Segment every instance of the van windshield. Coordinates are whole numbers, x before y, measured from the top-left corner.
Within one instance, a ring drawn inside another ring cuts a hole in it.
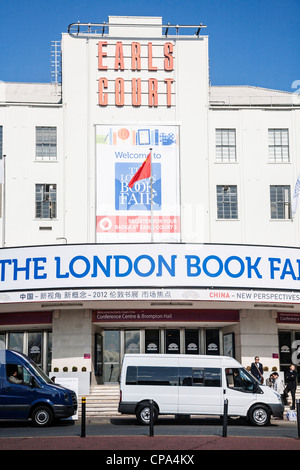
[[[242,368],[225,368],[227,387],[233,389],[246,392],[256,392],[258,383],[246,369]]]
[[[30,367],[39,378],[42,382],[46,383],[51,384],[53,383],[50,378],[46,375],[42,369],[33,362],[34,361],[29,360]]]

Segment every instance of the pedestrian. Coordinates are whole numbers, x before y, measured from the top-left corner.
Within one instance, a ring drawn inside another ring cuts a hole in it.
[[[272,388],[274,383],[274,377],[273,372],[266,381],[266,386],[268,386]]]
[[[296,370],[294,364],[291,364],[289,370],[286,374],[286,387],[284,393],[286,399],[290,391],[291,394],[292,400],[292,405],[290,408],[291,410],[295,410],[295,399],[297,383],[297,375]]]
[[[286,399],[284,391],[285,391],[284,384],[282,380],[279,376],[278,372],[274,372],[273,375],[273,382],[271,388],[272,386],[273,390],[277,392],[281,397],[283,403],[286,404]]]
[[[251,365],[251,369],[250,370],[252,375],[253,375],[262,385],[264,380],[263,377],[263,366],[260,362],[259,363],[260,359],[257,355],[254,359],[255,363],[254,361]]]

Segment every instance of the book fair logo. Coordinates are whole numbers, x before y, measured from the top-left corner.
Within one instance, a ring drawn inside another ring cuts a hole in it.
[[[128,184],[132,177],[136,172],[139,165],[127,162],[125,163],[115,163],[115,210],[151,210],[151,183],[149,179],[142,180],[135,183],[133,187],[129,188]],[[152,166],[153,183],[152,190],[152,209],[156,211],[161,209],[162,198],[161,197],[161,163],[153,163]]]

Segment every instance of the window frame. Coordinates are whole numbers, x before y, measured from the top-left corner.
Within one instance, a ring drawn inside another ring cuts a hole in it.
[[[291,189],[290,185],[270,185],[270,216],[271,220],[291,220],[292,216],[291,215]],[[285,193],[282,201],[278,198],[281,196],[277,193],[280,187],[283,191],[283,192],[287,191],[288,195],[288,200],[285,199]],[[276,200],[272,200],[272,191],[276,190],[275,199]],[[283,217],[280,216],[282,213]]]
[[[268,128],[268,159],[269,163],[290,163],[289,135],[289,128]],[[286,133],[286,139],[287,143],[284,143],[284,133]]]
[[[57,185],[54,183],[35,183],[35,218],[37,219],[50,220],[57,219]],[[41,192],[41,200],[38,200],[37,195]],[[50,188],[52,186],[55,188],[51,194]],[[38,192],[38,187],[42,187],[43,189],[42,191]],[[46,202],[49,207],[45,209]],[[51,199],[51,195],[54,195],[54,199]],[[40,209],[38,209],[38,204],[40,204]],[[48,211],[49,215],[45,216]]]
[[[215,128],[215,139],[216,147],[215,145],[216,159],[216,163],[237,163],[236,133],[236,128]],[[234,143],[231,142],[232,135]]]
[[[217,185],[216,189],[217,203],[217,220],[238,220],[238,192],[237,185]],[[218,189],[222,188],[221,193]],[[226,216],[227,213],[230,216]],[[232,191],[235,189],[235,192]],[[226,195],[225,193],[226,190]]]
[[[57,126],[35,126],[35,161],[57,161]],[[53,133],[53,135],[50,134]]]

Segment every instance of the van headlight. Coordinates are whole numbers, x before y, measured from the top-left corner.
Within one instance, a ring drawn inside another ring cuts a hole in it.
[[[68,393],[64,393],[64,398],[66,403],[70,402],[69,401],[69,394]]]
[[[281,403],[282,401],[280,394],[278,392],[274,391],[275,395],[276,395],[279,402]]]

